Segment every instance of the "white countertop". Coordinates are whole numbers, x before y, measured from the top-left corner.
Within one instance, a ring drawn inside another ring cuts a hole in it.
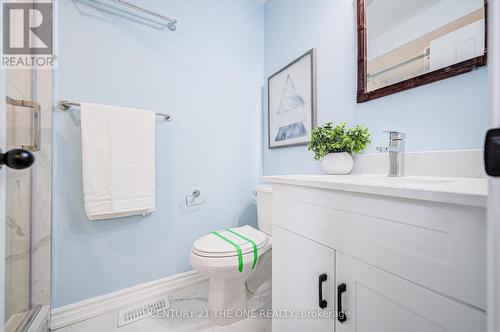
[[[366,174],[358,174],[356,175],[296,175],[274,176],[262,176],[262,182],[269,183],[284,184],[353,192],[430,201],[479,207],[486,207],[488,191],[488,181],[484,178],[468,178],[434,177],[410,176],[398,178],[388,177],[384,175]]]

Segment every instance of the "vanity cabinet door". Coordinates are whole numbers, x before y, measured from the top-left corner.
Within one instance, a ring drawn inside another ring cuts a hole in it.
[[[465,332],[481,332],[486,331],[486,317],[483,311],[459,303],[437,294],[375,267],[346,255],[337,252],[336,259],[336,278],[337,286],[345,284],[345,290],[337,300],[336,307],[340,306],[347,314],[347,318],[344,323],[336,319],[336,332],[433,332],[442,331]]]
[[[334,293],[335,277],[335,251],[325,246],[291,232],[283,229],[278,226],[273,226],[273,270],[272,279],[273,287],[272,292],[274,313],[281,317],[273,317],[273,332],[333,332],[335,325],[334,316],[327,313],[332,313],[335,303]],[[329,317],[316,318],[322,313]]]

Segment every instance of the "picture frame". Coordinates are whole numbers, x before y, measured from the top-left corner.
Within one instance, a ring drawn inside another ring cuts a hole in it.
[[[273,149],[294,146],[304,145],[308,144],[311,138],[311,134],[316,125],[316,49],[311,49],[272,75],[268,79],[268,148]]]

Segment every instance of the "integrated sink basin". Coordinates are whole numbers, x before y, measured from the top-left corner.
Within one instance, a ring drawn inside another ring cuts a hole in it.
[[[300,177],[314,181],[321,181],[347,184],[348,183],[363,185],[387,187],[393,187],[424,186],[442,184],[450,184],[463,181],[469,179],[457,178],[424,177],[411,176],[399,177],[392,177],[384,175],[372,174],[359,174],[354,175],[308,175],[298,176]]]
[[[367,194],[391,196],[401,198],[406,198],[439,202],[474,206],[485,207],[487,198],[488,190],[487,179],[483,178],[426,177],[422,176],[391,177],[380,174],[355,174],[351,175],[301,175],[267,176],[262,177],[264,182],[270,182],[274,184],[287,184],[353,192]]]
[[[424,178],[400,177],[396,178],[394,177],[386,177],[391,181],[392,181],[404,183],[427,184],[431,184],[442,183],[452,182],[453,181],[447,180],[436,179]]]
[[[372,181],[376,182],[378,184],[402,184],[400,185],[411,184],[424,185],[445,183],[449,183],[453,182],[453,179],[444,178],[422,177],[414,177],[410,176],[400,177],[393,177],[381,175],[349,175],[351,176],[346,176],[346,180],[351,181],[363,182]]]
[[[400,183],[417,184],[429,184],[448,183],[453,181],[448,180],[432,179],[422,178],[402,177],[396,177],[398,178],[392,177],[387,177],[389,181],[392,181]]]

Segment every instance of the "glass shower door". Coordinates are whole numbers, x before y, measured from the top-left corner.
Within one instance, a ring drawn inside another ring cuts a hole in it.
[[[5,173],[5,244],[4,321],[5,331],[29,331],[37,316],[44,315],[48,317],[50,303],[51,235],[51,84],[51,72],[47,70],[10,70],[6,70],[5,123],[6,144],[1,148],[5,151],[19,151],[11,149],[25,149],[35,160],[34,164],[25,169],[15,169],[17,165],[11,165],[2,169]],[[22,162],[22,156],[16,156],[18,163]]]

